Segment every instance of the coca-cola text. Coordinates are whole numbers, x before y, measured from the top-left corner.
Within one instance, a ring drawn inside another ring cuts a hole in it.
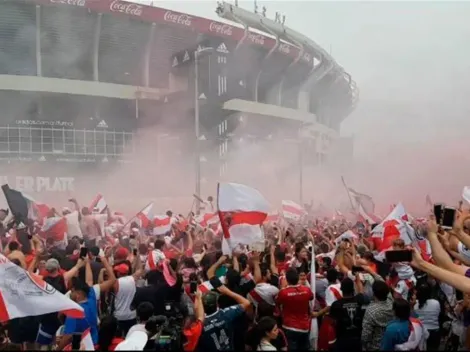
[[[188,15],[179,13],[174,13],[171,11],[167,11],[164,16],[165,21],[190,27],[192,23],[192,17]]]
[[[211,22],[209,26],[209,31],[212,32],[216,32],[214,33],[221,34],[227,36],[232,36],[233,31],[232,30],[232,26],[226,24],[215,22]]]
[[[143,6],[137,4],[131,3],[124,3],[117,0],[114,0],[110,5],[110,10],[114,12],[117,12],[128,15],[141,16],[143,12]]]
[[[263,36],[259,34],[249,33],[248,35],[248,39],[249,39],[255,44],[264,45],[264,36]]]

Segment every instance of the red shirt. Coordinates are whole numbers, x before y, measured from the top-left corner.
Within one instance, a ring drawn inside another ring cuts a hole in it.
[[[197,346],[200,337],[202,333],[203,328],[203,324],[201,321],[197,320],[196,322],[192,323],[189,327],[184,329],[183,333],[186,338],[186,342],[183,347],[183,350],[187,352],[191,352],[195,350]]]
[[[302,332],[309,332],[311,320],[309,302],[315,297],[309,287],[297,285],[298,286],[289,286],[280,290],[276,300],[277,305],[280,305],[282,310],[283,326],[286,329]]]

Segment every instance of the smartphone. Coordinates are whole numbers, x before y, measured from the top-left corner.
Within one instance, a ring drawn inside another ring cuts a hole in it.
[[[434,204],[433,209],[434,215],[436,219],[436,223],[440,225],[442,220],[442,215],[444,207],[444,204],[438,203],[440,204]]]
[[[80,258],[85,258],[87,256],[88,252],[88,248],[84,247],[83,246],[80,250]]]
[[[214,277],[209,280],[211,285],[212,285],[213,289],[216,289],[222,286],[222,284],[218,277],[214,276],[216,277]]]
[[[81,340],[81,334],[73,334],[72,337],[72,350],[76,351],[80,350]]]
[[[400,262],[411,262],[412,260],[412,251],[410,250],[391,250],[385,252],[385,255],[387,262],[391,263]]]
[[[190,284],[190,293],[192,294],[196,293],[198,287],[197,282],[198,281],[191,281]]]
[[[443,211],[442,216],[441,227],[446,230],[448,230],[452,229],[455,220],[456,214],[456,208],[450,207],[445,207]]]
[[[364,270],[361,266],[357,266],[353,265],[352,268],[352,274],[355,275],[356,273],[360,273],[364,272]]]
[[[138,252],[138,251],[135,247],[133,250],[133,255],[136,256],[137,256]]]

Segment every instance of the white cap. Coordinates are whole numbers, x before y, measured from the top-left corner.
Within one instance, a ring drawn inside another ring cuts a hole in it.
[[[132,351],[142,351],[147,343],[148,339],[148,336],[146,332],[140,331],[134,331],[122,342],[120,343],[116,346],[115,351],[125,351],[123,350]]]

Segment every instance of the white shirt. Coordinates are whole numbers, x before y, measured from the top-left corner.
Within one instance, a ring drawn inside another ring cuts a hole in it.
[[[260,351],[277,351],[277,349],[270,343],[265,341],[261,341],[259,345],[257,350]]]
[[[337,299],[335,295],[332,290],[332,288],[336,289],[342,297],[341,284],[339,283],[337,284],[329,285],[326,290],[325,293],[325,298],[326,304],[329,308]]]
[[[126,340],[133,332],[138,331],[139,331],[147,333],[147,332],[145,328],[145,324],[139,324],[141,323],[134,325],[129,329],[129,330],[126,336]]]
[[[439,329],[439,316],[441,309],[440,305],[438,301],[434,299],[428,299],[425,303],[422,308],[419,308],[419,302],[417,302],[414,308],[416,313],[417,313],[420,320],[424,326],[428,330],[434,330]]]
[[[79,218],[79,214],[76,210],[72,212],[66,215],[65,214],[65,218],[67,223],[67,234],[69,239],[70,239],[76,236],[83,239],[83,235],[80,227]]]
[[[135,280],[133,276],[126,276],[118,279],[117,284],[118,287],[116,292],[114,305],[115,305],[114,315],[116,319],[122,321],[134,319],[136,318],[136,311],[130,309],[131,304],[134,298],[136,290],[136,284]]]

